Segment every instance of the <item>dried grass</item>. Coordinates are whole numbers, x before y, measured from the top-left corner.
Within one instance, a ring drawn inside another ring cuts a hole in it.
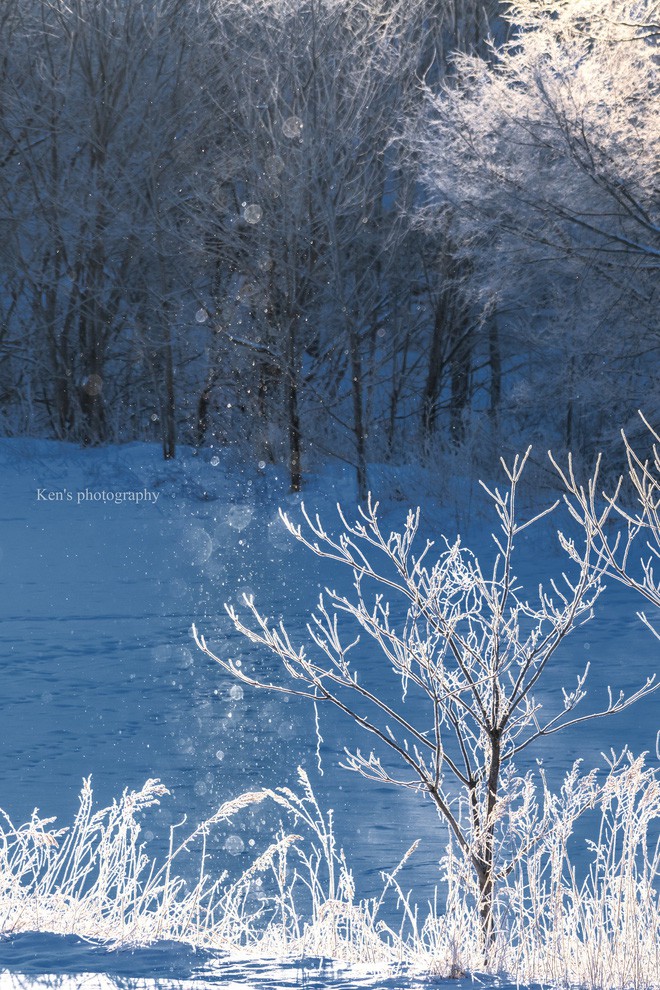
[[[660,988],[659,848],[660,786],[657,770],[645,766],[642,758],[613,761],[603,783],[593,773],[580,777],[574,767],[559,796],[525,778],[518,790],[524,799],[512,803],[502,824],[518,835],[537,837],[508,876],[502,878],[497,903],[497,936],[486,955],[468,867],[450,847],[443,861],[444,910],[431,904],[424,918],[400,885],[400,872],[418,844],[414,844],[393,872],[384,874],[381,897],[359,901],[344,852],[336,846],[331,815],[321,813],[306,773],[299,771],[300,794],[286,788],[248,792],[227,803],[177,845],[172,828],[168,854],[160,864],[148,855],[141,837],[140,817],[169,793],[158,780],[149,780],[140,791],[127,791],[109,807],[94,812],[90,779],[84,782],[77,815],[70,828],[56,828],[54,819],[41,818],[35,810],[29,821],[17,828],[3,811],[0,816],[0,931],[6,935],[27,930],[77,935],[115,945],[141,945],[164,939],[240,954],[285,958],[319,956],[385,970],[403,966],[409,971],[456,978],[467,972],[491,971],[523,983],[540,982],[596,988]],[[297,831],[282,830],[237,878],[208,876],[207,836],[214,825],[226,823],[251,806],[267,800]],[[577,796],[591,805],[595,837],[590,846],[591,865],[580,879],[569,855]],[[401,921],[396,930],[379,916],[386,896],[396,896]],[[183,857],[195,857],[195,881],[185,880],[176,869]]]

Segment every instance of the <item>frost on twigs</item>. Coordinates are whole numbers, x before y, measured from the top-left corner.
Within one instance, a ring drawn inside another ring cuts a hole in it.
[[[250,597],[243,611],[225,606],[236,629],[280,658],[279,675],[267,680],[212,652],[204,639],[194,630],[197,646],[235,677],[253,688],[297,694],[313,701],[318,712],[330,705],[364,730],[373,749],[346,751],[344,766],[371,780],[416,790],[431,799],[469,869],[486,952],[494,953],[498,926],[498,890],[525,857],[544,840],[544,829],[522,836],[513,829],[512,808],[523,814],[525,789],[514,786],[513,762],[517,755],[542,739],[583,721],[619,713],[657,688],[654,677],[627,693],[609,690],[602,706],[583,710],[589,667],[577,673],[573,687],[563,688],[559,703],[546,712],[539,691],[548,667],[575,629],[591,618],[609,562],[597,528],[587,517],[581,542],[559,536],[567,561],[563,575],[525,590],[515,572],[515,549],[518,536],[557,508],[558,502],[523,520],[518,509],[518,491],[530,451],[502,465],[506,486],[484,488],[494,507],[498,525],[493,535],[494,551],[487,565],[457,538],[423,542],[417,549],[420,511],[409,511],[401,531],[383,531],[376,501],[370,497],[352,524],[338,506],[341,532],[334,537],[318,517],[302,507],[303,524],[282,515],[282,521],[293,538],[323,560],[347,567],[352,579],[352,591],[346,594],[326,587],[308,621],[306,643],[294,642],[284,622],[274,625]],[[371,653],[381,658],[377,678],[372,675]]]
[[[660,435],[640,411],[639,415],[647,430],[651,444],[651,455],[643,459],[635,450],[623,430],[622,435],[627,461],[627,476],[620,477],[612,492],[601,491],[599,479],[601,460],[599,455],[593,476],[584,485],[578,481],[571,456],[563,468],[550,453],[550,458],[565,488],[564,500],[573,519],[581,528],[592,545],[602,571],[611,577],[634,590],[655,609],[660,608],[660,581],[654,567],[660,556]],[[660,635],[644,612],[638,615],[657,639]],[[576,551],[564,537],[565,548],[572,557]],[[632,551],[639,546],[639,557]]]

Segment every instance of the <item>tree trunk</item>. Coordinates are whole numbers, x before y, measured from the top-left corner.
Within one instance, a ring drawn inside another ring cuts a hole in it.
[[[367,497],[366,435],[364,422],[363,399],[362,391],[363,387],[359,334],[352,320],[350,320],[349,333],[349,340],[351,364],[351,385],[353,405],[353,421],[356,444],[356,474],[358,497],[361,502],[365,502]]]
[[[455,342],[452,350],[451,367],[450,426],[450,432],[453,443],[458,446],[463,442],[465,431],[464,414],[469,402],[470,390],[471,358],[472,345],[469,331],[461,320],[459,325],[454,327]]]
[[[210,396],[213,383],[213,375],[209,374],[207,381],[200,394],[197,405],[197,409],[195,439],[195,446],[200,449],[204,444],[209,423],[208,418]]]
[[[81,434],[80,438],[83,446],[94,446],[103,442],[105,438],[105,420],[102,393],[103,389],[103,363],[101,357],[95,305],[90,299],[90,293],[86,290],[81,295],[81,305],[79,319],[79,331],[80,351],[85,376],[80,390]]]
[[[290,378],[287,388],[288,435],[289,441],[289,462],[290,488],[292,492],[300,492],[302,487],[301,454],[301,437],[299,416],[297,380]]]
[[[435,429],[437,418],[437,407],[444,370],[444,360],[443,353],[445,341],[445,301],[443,292],[440,301],[436,307],[433,326],[427,374],[423,396],[422,424],[424,438],[429,439]]]
[[[275,457],[269,433],[269,428],[272,416],[272,396],[276,395],[280,387],[281,375],[276,365],[271,362],[263,361],[259,363],[257,397],[257,413],[260,424],[260,441],[261,453],[265,459],[271,463],[275,463]]]
[[[478,908],[480,917],[482,934],[485,954],[487,954],[494,940],[494,925],[493,912],[494,890],[492,863],[483,863],[482,870],[478,870],[479,901]]]
[[[570,451],[576,450],[575,424],[574,384],[575,376],[575,357],[570,357],[568,364],[568,392],[566,409],[565,430],[565,439],[566,449]]]
[[[501,403],[502,383],[502,366],[499,336],[496,318],[494,315],[489,321],[488,333],[490,376],[490,404],[489,413],[493,423],[497,422]]]
[[[298,377],[296,345],[297,317],[288,321],[287,352],[287,371],[286,402],[289,457],[290,491],[295,492],[301,491],[302,485],[301,454],[301,435],[298,396]]]
[[[479,890],[479,908],[485,952],[488,952],[494,940],[494,903],[495,885],[494,881],[495,861],[495,825],[497,796],[502,765],[501,758],[501,739],[499,730],[493,728],[490,732],[491,754],[487,785],[488,789],[486,800],[485,819],[483,823],[483,837],[479,836],[480,848],[475,865],[477,874]]]
[[[396,423],[400,395],[406,383],[410,337],[410,333],[406,332],[403,346],[395,350],[392,356],[392,381],[389,404],[389,417],[387,439],[387,446],[388,456],[392,455],[395,449]]]
[[[165,394],[163,398],[163,413],[161,420],[163,451],[164,460],[174,459],[176,450],[176,408],[172,348],[169,325],[166,324],[164,345],[165,351],[164,359],[165,367]]]

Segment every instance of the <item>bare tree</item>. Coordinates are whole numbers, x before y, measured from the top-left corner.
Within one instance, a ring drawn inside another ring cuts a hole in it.
[[[185,294],[185,279],[181,279],[181,239],[173,233],[172,217],[182,173],[191,166],[183,152],[196,119],[185,67],[191,51],[185,41],[191,20],[180,0],[158,0],[148,8],[133,0],[107,0],[90,6],[80,0],[15,0],[11,49],[4,53],[0,130],[6,152],[0,174],[0,215],[12,235],[12,249],[6,282],[13,305],[7,321],[9,342],[23,367],[23,376],[41,410],[38,427],[46,423],[57,437],[95,443],[126,434],[121,418],[130,419],[131,396],[121,402],[123,386],[136,377],[124,360],[129,350],[127,340],[138,322],[149,327],[158,385],[152,408],[164,410],[160,420],[167,424],[166,453],[174,452],[172,379],[171,300],[175,282],[179,297]]]
[[[402,423],[419,425],[422,369],[434,318],[418,290],[421,231],[413,230],[406,205],[419,196],[419,187],[408,165],[402,144],[393,140],[421,100],[419,74],[445,74],[451,46],[472,48],[483,35],[494,5],[468,0],[439,4],[432,0],[411,4],[402,0],[376,5],[350,0],[273,0],[255,5],[237,1],[214,6],[209,38],[198,68],[211,113],[218,118],[198,162],[195,212],[210,274],[206,289],[213,333],[221,327],[226,347],[210,344],[207,382],[220,383],[211,362],[232,363],[240,373],[232,405],[257,421],[265,437],[258,456],[278,456],[288,464],[292,489],[301,487],[303,454],[337,455],[355,466],[359,497],[366,498],[369,458],[390,454],[395,430]],[[451,355],[454,408],[465,405],[472,368],[472,344],[462,326],[444,346]],[[379,434],[389,440],[390,451],[378,448]],[[432,282],[444,281],[446,272],[438,270]],[[240,293],[245,305],[236,309],[234,299]]]
[[[398,0],[379,12],[362,3],[309,0],[301,5],[283,1],[258,5],[218,6],[203,68],[208,101],[222,124],[210,139],[198,186],[197,215],[208,253],[215,261],[211,305],[226,336],[228,354],[242,367],[240,403],[249,411],[272,419],[285,436],[285,454],[293,491],[302,485],[302,452],[319,441],[326,450],[339,449],[356,466],[359,493],[365,498],[369,399],[380,354],[378,330],[388,317],[391,274],[397,264],[407,229],[396,208],[398,186],[408,181],[396,172],[396,153],[387,150],[405,104],[417,92],[415,75],[423,39],[420,11]],[[236,294],[244,299],[241,309],[232,304]]]
[[[195,628],[197,646],[236,678],[253,687],[301,695],[316,704],[329,703],[378,740],[381,754],[346,751],[345,767],[370,779],[427,793],[471,866],[478,888],[478,908],[486,947],[494,935],[497,884],[514,868],[521,851],[511,847],[511,835],[502,834],[503,811],[511,800],[506,771],[518,754],[541,739],[583,721],[617,713],[657,689],[653,677],[629,695],[609,695],[606,705],[583,715],[575,712],[586,693],[587,666],[571,690],[563,690],[563,702],[558,711],[545,714],[536,692],[553,657],[570,633],[590,616],[601,589],[602,556],[595,547],[598,531],[585,516],[583,546],[560,536],[561,545],[575,565],[575,573],[528,597],[514,571],[514,546],[519,534],[555,508],[518,523],[515,497],[528,454],[504,465],[509,490],[486,490],[493,501],[500,525],[492,565],[483,569],[478,558],[456,539],[431,563],[431,541],[416,553],[413,546],[419,523],[419,511],[409,513],[403,532],[386,535],[380,530],[376,504],[370,501],[352,526],[339,511],[344,530],[336,539],[327,533],[318,517],[305,516],[307,532],[282,515],[288,531],[321,559],[346,565],[352,573],[355,594],[348,596],[326,588],[308,625],[311,647],[295,646],[282,623],[275,628],[249,597],[245,599],[252,621],[247,624],[233,607],[225,606],[236,628],[252,642],[270,649],[282,662],[288,680],[274,682],[212,652]],[[386,660],[386,668],[401,685],[401,703],[389,703],[381,669],[373,685],[360,658],[364,650],[359,638],[339,627],[342,615],[368,637]],[[394,755],[405,772],[398,774],[383,753]]]

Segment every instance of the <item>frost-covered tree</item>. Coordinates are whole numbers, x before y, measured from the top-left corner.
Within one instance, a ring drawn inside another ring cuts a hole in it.
[[[493,938],[497,888],[544,833],[517,836],[506,823],[524,804],[525,788],[510,770],[517,755],[538,741],[585,720],[615,714],[656,689],[654,677],[627,695],[609,693],[604,707],[581,714],[576,710],[585,697],[588,666],[547,712],[539,697],[547,669],[574,628],[588,619],[601,589],[600,578],[605,564],[598,542],[598,531],[587,514],[583,517],[584,540],[580,545],[560,534],[560,542],[575,567],[545,588],[525,589],[515,574],[514,552],[520,533],[541,517],[520,522],[515,498],[526,458],[505,467],[509,490],[490,492],[500,523],[493,560],[487,563],[457,541],[447,542],[434,562],[431,543],[414,548],[420,513],[410,512],[404,530],[386,535],[380,528],[376,504],[370,502],[354,525],[341,516],[343,530],[337,538],[326,532],[319,518],[305,516],[306,530],[282,516],[290,533],[316,556],[349,567],[355,589],[349,596],[326,588],[308,625],[309,645],[293,643],[283,623],[276,627],[257,609],[252,596],[244,599],[251,617],[246,622],[232,606],[226,608],[236,628],[254,643],[267,648],[281,660],[284,677],[262,674],[256,668],[213,653],[195,629],[197,646],[235,677],[251,687],[302,695],[318,707],[333,706],[375,740],[375,751],[346,750],[345,766],[368,779],[412,789],[430,798],[468,863],[476,883],[476,899],[486,946]],[[369,648],[380,653],[383,663],[373,678],[361,659]],[[387,680],[401,684],[398,700]]]
[[[657,278],[660,261],[660,222],[657,175],[660,147],[657,3],[610,0],[520,0],[507,6],[511,38],[483,55],[458,55],[455,74],[435,93],[428,92],[428,112],[409,129],[433,203],[428,222],[452,223],[458,259],[470,263],[478,290],[494,301],[515,339],[510,363],[517,373],[509,378],[510,400],[527,429],[547,430],[548,421],[569,447],[585,446],[629,420],[648,384],[647,370],[657,359]]]

